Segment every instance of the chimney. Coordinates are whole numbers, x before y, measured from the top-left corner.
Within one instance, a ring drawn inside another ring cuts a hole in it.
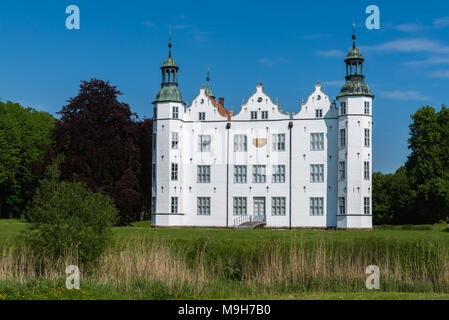
[[[220,97],[219,99],[219,103],[224,107],[224,98]]]

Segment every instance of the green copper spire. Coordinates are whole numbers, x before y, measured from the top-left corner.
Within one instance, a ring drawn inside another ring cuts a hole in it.
[[[210,87],[210,68],[209,66],[207,76],[207,80],[206,95],[208,95],[210,97],[215,98],[215,97],[211,88]]]
[[[353,46],[349,51],[345,59],[346,67],[346,83],[342,86],[339,97],[348,96],[366,96],[373,97],[369,86],[364,82],[363,67],[364,59],[360,51],[356,48],[356,44],[355,23],[353,25],[353,33],[352,37],[353,41]]]
[[[169,41],[169,53],[168,57],[164,62],[161,68],[162,72],[162,82],[161,89],[157,95],[155,102],[182,102],[182,96],[178,88],[178,73],[179,69],[175,61],[172,57],[172,51],[171,34],[170,32]]]

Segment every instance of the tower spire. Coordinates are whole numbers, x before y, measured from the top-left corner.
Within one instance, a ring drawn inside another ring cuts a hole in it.
[[[356,25],[354,20],[353,25],[353,33],[352,37],[353,41],[353,47],[355,50],[356,46],[355,42],[356,38],[355,27]]]
[[[168,43],[169,51],[169,57],[172,57],[171,49],[172,47],[172,42],[171,44],[172,39],[171,34],[171,30],[169,33],[169,45]]]
[[[208,67],[207,78],[206,77],[207,82],[206,93],[209,97],[215,98],[215,97],[211,88],[210,87],[210,67]]]

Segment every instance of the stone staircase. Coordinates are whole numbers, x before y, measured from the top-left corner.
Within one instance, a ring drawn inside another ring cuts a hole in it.
[[[240,216],[234,220],[234,228],[237,230],[246,230],[258,228],[262,228],[266,226],[266,217],[264,216]]]

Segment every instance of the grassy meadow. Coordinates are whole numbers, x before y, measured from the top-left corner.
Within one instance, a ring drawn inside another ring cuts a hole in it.
[[[207,229],[151,229],[149,222],[138,222],[129,227],[114,228],[114,242],[95,265],[81,267],[81,290],[65,290],[65,267],[77,263],[76,258],[69,255],[56,261],[34,257],[20,241],[20,234],[27,226],[18,220],[0,220],[0,300],[5,299],[449,299],[449,233],[445,225],[405,226],[383,226],[364,231],[348,230],[229,230]],[[372,264],[380,267],[380,290],[369,290],[365,288],[365,268]]]

